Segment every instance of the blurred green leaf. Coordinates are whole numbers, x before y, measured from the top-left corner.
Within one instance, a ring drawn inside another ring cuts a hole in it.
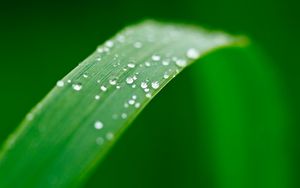
[[[120,135],[153,97],[173,78],[182,70],[196,59],[216,49],[228,46],[245,43],[245,38],[230,36],[221,32],[213,32],[194,27],[175,24],[165,24],[148,21],[125,29],[101,46],[90,56],[64,78],[57,82],[57,86],[31,111],[15,133],[9,138],[5,144],[0,157],[0,187],[76,187],[80,185]]]

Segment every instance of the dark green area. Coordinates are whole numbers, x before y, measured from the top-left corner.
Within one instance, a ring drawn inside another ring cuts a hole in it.
[[[252,52],[233,49],[211,56],[189,68],[163,91],[143,113],[117,144],[88,183],[86,187],[105,187],[109,188],[122,187],[250,187],[297,187],[295,181],[298,175],[296,171],[299,146],[299,96],[299,66],[298,49],[300,28],[299,23],[299,6],[297,1],[270,0],[238,1],[201,1],[197,0],[175,1],[156,1],[2,1],[0,8],[0,47],[1,69],[0,112],[1,116],[0,135],[1,142],[13,131],[25,115],[53,86],[58,80],[72,69],[101,43],[125,26],[145,18],[151,18],[192,23],[225,30],[230,32],[247,34],[260,46],[268,61],[260,61],[262,57],[254,57]]]

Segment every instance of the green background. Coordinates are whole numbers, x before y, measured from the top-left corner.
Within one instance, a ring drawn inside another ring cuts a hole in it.
[[[300,29],[298,1],[289,0],[256,0],[248,1],[234,0],[226,1],[180,0],[166,1],[158,0],[80,1],[1,1],[0,12],[0,56],[1,66],[0,115],[1,119],[0,132],[0,142],[4,141],[9,134],[13,131],[25,115],[55,84],[61,78],[92,52],[98,45],[127,25],[149,18],[167,21],[177,21],[205,26],[211,28],[220,29],[236,34],[247,34],[254,42],[256,47],[251,46],[245,50],[231,49],[220,51],[203,59],[188,69],[161,92],[137,119],[132,126],[120,140],[88,181],[86,187],[104,187],[108,188],[123,187],[137,188],[170,187],[174,188],[185,187],[229,188],[240,187],[270,187],[274,188],[297,187],[298,171],[297,161],[299,157],[299,107],[300,103],[298,46]]]

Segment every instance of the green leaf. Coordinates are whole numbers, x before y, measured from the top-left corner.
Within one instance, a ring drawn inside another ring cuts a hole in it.
[[[5,144],[0,156],[0,187],[78,187],[95,167],[121,134],[154,96],[173,78],[187,66],[204,55],[222,47],[245,44],[246,40],[242,37],[234,37],[221,32],[213,32],[191,26],[160,23],[152,21],[148,21],[138,25],[126,28],[104,44],[65,77],[57,83],[56,87],[27,115],[25,119],[15,133],[11,135]],[[155,124],[155,116],[152,123]]]

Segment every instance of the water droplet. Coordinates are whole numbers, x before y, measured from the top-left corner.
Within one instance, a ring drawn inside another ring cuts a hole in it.
[[[132,88],[136,88],[136,84],[134,84],[133,83]]]
[[[124,103],[124,107],[127,108],[129,107],[128,103]]]
[[[141,84],[141,88],[145,89],[146,87],[147,89],[148,85],[146,82],[142,82]]]
[[[80,91],[82,89],[82,85],[79,83],[75,84],[73,84],[72,87],[75,91]]]
[[[88,75],[87,74],[83,74],[84,79],[85,78],[88,78]]]
[[[132,105],[136,102],[134,100],[130,100],[129,99],[128,104]]]
[[[96,144],[101,145],[104,143],[104,139],[101,137],[97,137],[96,140]]]
[[[107,140],[113,140],[114,136],[115,135],[111,132],[108,132],[106,135]]]
[[[153,61],[160,61],[161,57],[158,55],[153,55],[152,58]]]
[[[114,79],[110,80],[109,79],[109,83],[112,85],[116,85],[117,81]]]
[[[137,97],[138,96],[134,95],[133,94],[132,99],[136,100],[134,99],[137,99]]]
[[[64,81],[60,80],[56,83],[57,88],[58,87],[63,87],[64,85]]]
[[[112,48],[114,44],[113,41],[107,41],[105,44],[106,46],[111,48],[111,46]]]
[[[135,66],[135,64],[131,63],[130,62],[127,66],[130,68],[134,68]]]
[[[186,56],[191,59],[197,59],[199,56],[200,55],[198,51],[194,48],[191,48],[187,50]]]
[[[153,82],[151,83],[151,87],[154,89],[158,89],[159,87],[160,86],[158,81]]]
[[[150,62],[145,62],[145,66],[150,67],[151,66]]]
[[[95,97],[96,100],[99,100],[100,98],[99,94],[98,96],[97,94]]]
[[[101,60],[100,56],[99,58],[96,58],[96,61],[101,61]]]
[[[146,96],[147,98],[151,98],[153,96],[149,93],[147,93]]]
[[[73,82],[69,79],[69,80],[66,81],[69,83]]]
[[[126,78],[126,83],[128,84],[132,84],[134,81],[135,80],[131,77],[127,77],[129,78]]]
[[[162,65],[167,66],[169,65],[169,61],[162,61]]]
[[[141,48],[142,47],[142,43],[140,42],[135,42],[134,45],[135,48]]]
[[[149,88],[145,88],[144,90],[146,93],[150,91],[150,89]]]
[[[176,59],[176,65],[180,67],[185,67],[187,64],[186,60],[182,59],[178,59],[177,61]]]
[[[140,103],[135,103],[135,108],[139,108],[140,107]]]
[[[169,77],[169,75],[168,74],[164,74],[163,77],[164,79],[168,79]]]
[[[122,113],[121,116],[122,119],[126,119],[127,118],[127,114],[126,113]]]
[[[117,84],[116,89],[120,89],[122,87],[118,85]]]
[[[100,121],[96,121],[94,125],[95,128],[99,130],[103,128],[103,123]]]
[[[100,88],[103,92],[107,91],[107,87],[103,86],[100,87]]]

